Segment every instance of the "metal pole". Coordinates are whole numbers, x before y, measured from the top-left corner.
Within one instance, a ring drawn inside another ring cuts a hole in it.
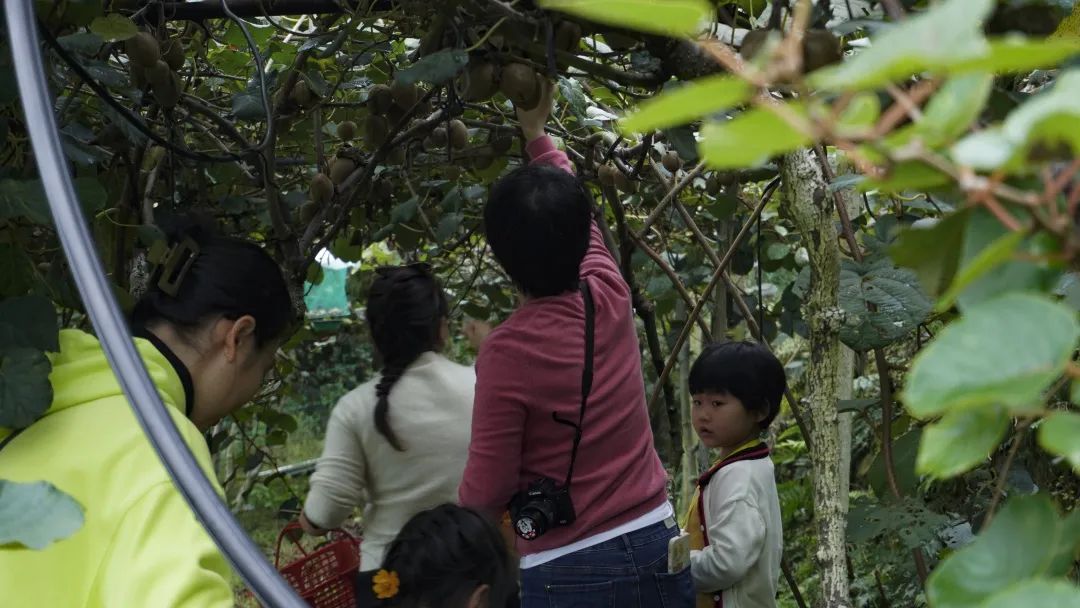
[[[181,493],[213,540],[262,603],[273,608],[303,608],[307,606],[268,562],[239,525],[203,473],[170,418],[136,350],[124,317],[112,294],[76,195],[61,147],[51,96],[48,89],[32,0],[4,0],[7,30],[15,63],[19,91],[40,175],[60,239],[82,298],[107,357],[140,424]]]

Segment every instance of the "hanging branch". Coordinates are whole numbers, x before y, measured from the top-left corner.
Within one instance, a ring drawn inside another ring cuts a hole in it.
[[[696,308],[698,304],[682,282],[673,268],[664,260],[662,256],[634,234],[629,231],[629,237],[636,246],[651,259],[666,274],[677,291],[689,308]],[[699,316],[696,321],[702,331],[708,334],[709,328],[703,319]],[[708,299],[707,293],[704,299]]]
[[[706,293],[712,292],[719,281],[738,248],[747,237],[764,207],[768,203],[779,184],[779,179],[776,179],[767,186],[757,206],[742,227],[716,268],[705,290]],[[690,312],[687,321],[678,337],[662,373],[660,379],[661,383],[668,377],[677,360],[677,355],[688,337],[696,319],[704,307],[707,298],[702,298]],[[659,395],[659,384],[650,398],[650,407],[655,403]]]

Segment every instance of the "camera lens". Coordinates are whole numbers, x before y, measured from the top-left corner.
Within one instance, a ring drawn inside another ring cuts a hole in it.
[[[533,540],[543,534],[547,531],[547,519],[539,509],[525,507],[519,514],[515,522],[515,530],[516,534],[525,540]]]

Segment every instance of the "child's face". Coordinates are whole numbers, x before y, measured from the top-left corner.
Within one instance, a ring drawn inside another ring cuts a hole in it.
[[[707,392],[692,395],[692,420],[694,427],[704,445],[710,448],[732,449],[760,434],[759,422],[764,419],[765,413],[749,411],[738,398],[726,392],[717,393]]]

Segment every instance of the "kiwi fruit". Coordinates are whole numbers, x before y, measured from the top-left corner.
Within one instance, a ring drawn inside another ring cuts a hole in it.
[[[297,105],[301,107],[307,107],[315,98],[307,83],[303,78],[299,78],[292,89],[290,95],[290,99]]]
[[[604,164],[599,166],[597,172],[599,181],[603,184],[609,186],[615,186],[615,174],[620,172],[614,166],[609,163]]]
[[[803,72],[808,73],[842,61],[843,51],[840,40],[829,31],[822,29],[810,29],[805,32],[803,43]]]
[[[312,222],[319,208],[319,204],[313,201],[308,201],[301,206],[299,210],[299,216],[301,223],[308,224]]]
[[[147,80],[151,86],[162,86],[171,79],[172,71],[167,63],[163,60],[158,60],[153,66],[145,70],[145,75]]]
[[[475,64],[470,63],[467,73],[467,86],[464,93],[464,98],[468,101],[475,102],[484,101],[491,98],[499,89],[494,63],[482,61]]]
[[[490,138],[489,143],[493,153],[499,155],[503,155],[509,152],[513,144],[513,138],[508,135],[495,135]]]
[[[337,125],[336,133],[338,138],[343,141],[350,141],[354,139],[356,135],[357,126],[355,122],[351,121],[343,121]]]
[[[460,177],[461,173],[461,168],[457,165],[448,165],[443,168],[443,174],[446,179],[452,181],[456,181]]]
[[[131,81],[134,86],[139,89],[144,90],[148,88],[149,84],[146,73],[146,69],[136,64],[132,63],[129,66]]]
[[[633,193],[637,191],[637,183],[633,181],[621,171],[615,170],[613,177],[613,181],[616,188],[620,191],[626,193]]]
[[[384,114],[388,112],[394,104],[394,97],[389,86],[382,84],[377,84],[370,89],[368,99],[369,106],[375,114]]]
[[[151,84],[151,89],[154,95],[155,99],[162,108],[169,109],[174,108],[178,103],[180,99],[182,91],[182,83],[178,75],[170,72],[169,77],[164,81],[159,84]]]
[[[769,37],[771,30],[767,29],[756,29],[748,32],[744,37],[740,47],[740,54],[744,60],[749,61],[755,58],[764,46]]]
[[[414,84],[406,84],[398,80],[394,80],[390,87],[391,95],[397,107],[403,110],[407,110],[411,108],[415,105],[419,98],[419,88]]]
[[[389,134],[389,123],[385,117],[376,115],[369,115],[365,124],[365,141],[372,147],[379,147],[385,142]]]
[[[449,142],[453,149],[459,150],[464,148],[468,145],[469,137],[468,130],[465,124],[461,120],[456,119],[449,121],[449,130],[448,128]]]
[[[397,165],[403,165],[406,161],[406,151],[405,146],[395,146],[390,150],[386,160],[388,164]]]
[[[406,110],[402,109],[398,105],[393,105],[385,115],[389,125],[396,125],[406,116]]]
[[[433,148],[441,148],[446,146],[448,142],[448,135],[447,128],[442,126],[434,128],[429,136],[430,142]]]
[[[340,185],[356,170],[356,163],[351,159],[344,157],[337,157],[330,163],[329,170],[329,175],[332,181],[336,185]]]
[[[373,185],[373,194],[379,199],[390,199],[394,193],[394,186],[390,179],[377,179]]]
[[[574,51],[578,49],[582,35],[582,31],[581,26],[572,21],[562,21],[558,26],[555,32],[555,48],[560,50],[569,51]]]
[[[309,186],[309,197],[312,202],[319,203],[324,203],[332,197],[334,193],[334,183],[326,174],[319,172],[312,180]]]
[[[140,32],[125,41],[125,50],[131,62],[142,67],[147,68],[152,67],[161,57],[161,51],[159,43],[154,36],[146,32]]]
[[[678,171],[682,164],[681,160],[677,152],[673,151],[667,151],[662,158],[662,163],[665,169],[672,173],[676,173]]]
[[[532,110],[539,104],[542,93],[540,79],[534,70],[529,66],[518,63],[511,63],[503,67],[500,82],[500,90],[514,103],[515,107],[525,110]]]
[[[181,70],[185,63],[185,49],[184,45],[180,40],[170,39],[165,42],[162,48],[162,57],[171,69],[175,71]]]

